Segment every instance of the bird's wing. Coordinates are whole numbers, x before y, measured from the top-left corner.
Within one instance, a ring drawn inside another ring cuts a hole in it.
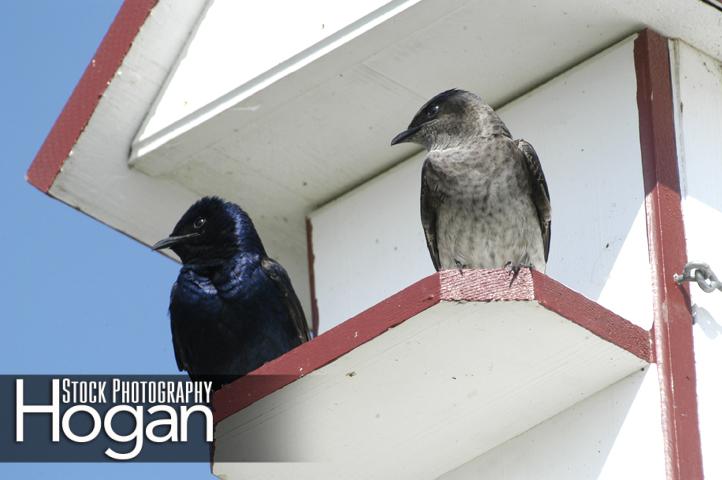
[[[172,339],[177,366],[180,371],[188,371],[190,362],[189,353],[186,349],[181,339],[183,333],[179,331],[179,325],[182,325],[182,321],[178,321],[178,317],[183,315],[183,309],[179,307],[178,302],[175,300],[178,288],[177,281],[173,286],[171,293],[170,311],[171,321],[171,327]]]
[[[302,343],[311,339],[311,334],[308,327],[303,310],[286,271],[279,263],[272,259],[268,258],[264,258],[261,262],[262,269],[275,284],[280,292],[287,311],[292,322],[296,330],[298,337]]]
[[[545,261],[547,261],[550,246],[551,228],[551,212],[550,197],[548,188],[542,168],[537,154],[532,145],[523,139],[519,139],[514,142],[522,153],[529,177],[529,183],[531,190],[531,197],[536,209],[541,229],[544,247],[544,253]]]
[[[432,168],[428,160],[426,160],[423,165],[421,179],[420,206],[421,219],[428,249],[434,266],[438,272],[440,269],[440,263],[437,240],[437,235],[436,220],[438,207],[441,199],[438,193],[434,188],[429,186],[427,182],[430,168]]]
[[[239,365],[229,367],[226,362],[228,353],[243,346],[244,323],[239,320],[239,313],[232,303],[223,299],[210,279],[191,271],[182,271],[172,290],[169,310],[174,351],[178,369],[187,371],[192,380],[213,380],[215,388],[246,372],[232,370],[228,368],[240,369]]]

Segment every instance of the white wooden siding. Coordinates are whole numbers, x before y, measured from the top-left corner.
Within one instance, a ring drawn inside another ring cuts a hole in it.
[[[722,275],[722,253],[720,238],[722,234],[722,125],[722,64],[681,42],[673,42],[672,58],[676,95],[677,141],[683,199],[682,204],[689,261],[709,263],[718,275]],[[722,389],[720,381],[720,368],[722,364],[722,292],[705,293],[693,283],[690,288],[695,320],[694,343],[697,374],[697,388],[704,473],[707,479],[722,478],[722,458],[719,454],[719,446],[722,442],[722,409]]]
[[[518,480],[541,479],[568,480],[610,480],[631,479],[662,480],[666,478],[664,450],[659,403],[659,391],[656,365],[651,365],[647,371],[634,374],[584,400],[537,426],[442,476],[438,480],[466,480],[489,479]]]

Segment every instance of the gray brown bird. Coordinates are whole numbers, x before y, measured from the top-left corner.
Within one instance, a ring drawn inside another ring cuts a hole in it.
[[[549,191],[537,154],[531,144],[521,139],[514,140],[499,116],[475,94],[463,90],[453,89],[436,95],[418,111],[407,129],[392,140],[391,145],[410,142],[424,146],[428,153],[422,168],[421,189],[421,219],[432,261],[436,269],[489,268],[511,267],[515,272],[521,267],[530,267],[544,272],[549,251],[551,228],[551,211]]]

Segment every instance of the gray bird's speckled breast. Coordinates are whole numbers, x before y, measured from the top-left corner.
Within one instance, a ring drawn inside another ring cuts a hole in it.
[[[431,151],[427,158],[428,166],[425,180],[436,198],[436,237],[441,269],[468,268],[499,268],[510,264],[514,266],[531,266],[540,271],[545,270],[544,250],[541,231],[536,210],[530,195],[529,179],[520,152],[508,137],[494,137],[488,141],[478,142],[470,146]]]

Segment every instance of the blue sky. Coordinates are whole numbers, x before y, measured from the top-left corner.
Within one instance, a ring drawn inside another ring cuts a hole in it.
[[[0,57],[5,65],[0,80],[2,96],[2,173],[0,177],[0,250],[4,258],[0,283],[3,333],[0,337],[0,373],[177,373],[172,349],[167,311],[169,292],[179,267],[173,262],[92,219],[43,194],[25,182],[26,171],[121,5],[121,0],[16,0],[3,3],[0,33]],[[0,478],[61,478],[86,479],[164,478],[201,479],[212,478],[208,464],[0,464]]]

